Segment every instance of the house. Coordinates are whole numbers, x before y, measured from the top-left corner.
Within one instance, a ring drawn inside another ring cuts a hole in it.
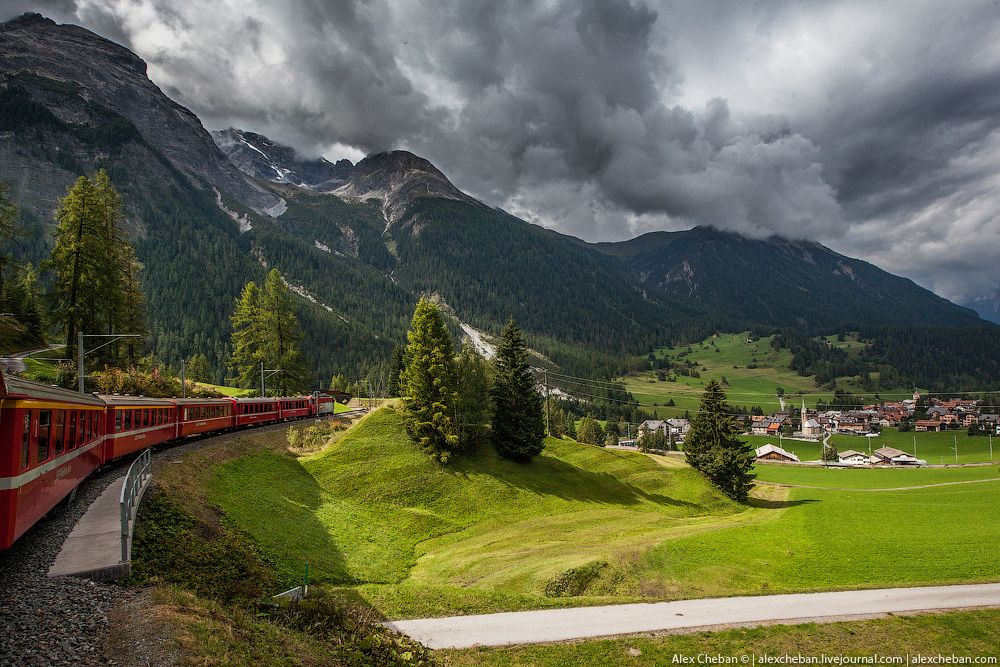
[[[869,456],[863,453],[853,450],[847,450],[838,453],[838,459],[841,464],[850,465],[865,465],[869,464]]]
[[[927,416],[929,419],[934,418],[940,418],[941,416],[950,414],[949,408],[942,406],[934,405],[936,406],[929,407],[926,411]]]
[[[858,418],[853,416],[843,416],[833,421],[834,426],[837,431],[855,433],[864,433],[868,431],[868,425],[867,420]]]
[[[802,425],[801,431],[803,436],[811,436],[816,437],[822,434],[824,429],[820,423],[815,419],[809,418]]]
[[[962,425],[965,427],[969,427],[973,425],[978,423],[978,415],[969,411],[968,413],[964,414],[962,421]]]
[[[799,462],[799,458],[794,454],[787,451],[782,448],[769,443],[755,449],[756,460],[761,461],[794,462]]]
[[[960,423],[959,416],[954,413],[950,413],[941,416],[940,420],[943,424],[954,425]]]
[[[1000,415],[994,414],[983,414],[979,416],[979,423],[984,431],[998,435],[1000,435]]]
[[[872,465],[921,465],[926,462],[918,459],[914,456],[900,450],[890,447],[884,447],[874,451],[871,457],[870,461]]]
[[[671,433],[682,439],[690,429],[691,425],[689,420],[681,418],[666,419],[666,421]]]
[[[638,427],[637,432],[647,431],[652,432],[658,430],[662,431],[666,436],[667,432],[667,426],[666,421],[660,420],[644,420]]]
[[[926,420],[916,420],[914,423],[914,430],[918,432],[926,432],[930,431],[935,432],[940,432],[944,427],[943,423],[937,420],[930,419]]]

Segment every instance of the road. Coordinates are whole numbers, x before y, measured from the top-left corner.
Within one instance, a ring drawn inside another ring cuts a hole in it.
[[[0,366],[5,374],[16,374],[26,372],[26,366],[23,360],[26,357],[38,353],[62,348],[64,345],[52,345],[42,348],[20,352],[10,356],[0,357]]]
[[[740,597],[529,611],[387,622],[386,625],[415,639],[432,649],[555,642],[627,634],[668,631],[687,631],[782,622],[790,624],[880,617],[887,614],[984,607],[1000,607],[1000,584],[978,584]]]

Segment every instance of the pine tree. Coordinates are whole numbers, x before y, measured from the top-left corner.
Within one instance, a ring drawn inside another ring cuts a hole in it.
[[[206,383],[211,383],[213,379],[211,369],[206,354],[195,354],[185,363],[185,380]]]
[[[457,434],[452,416],[457,397],[454,361],[454,350],[450,336],[443,319],[434,303],[422,297],[415,309],[409,332],[403,381],[406,397],[407,429],[411,438],[443,464],[460,448],[461,443]]]
[[[389,397],[396,397],[400,396],[402,388],[402,382],[401,377],[402,373],[405,368],[405,346],[399,345],[395,346],[390,360],[388,372],[389,373],[387,391]]]
[[[262,295],[262,307],[263,325],[267,334],[265,338],[264,362],[276,364],[271,368],[281,369],[276,380],[277,391],[282,395],[290,395],[300,392],[308,384],[305,363],[298,345],[302,339],[302,334],[291,297],[277,269],[272,269],[267,276]]]
[[[6,183],[0,182],[0,295],[4,294],[4,275],[9,257],[7,253],[7,244],[13,240],[18,234],[16,222],[17,216],[17,208],[9,199]]]
[[[521,331],[511,319],[502,331],[494,361],[495,375],[492,390],[493,401],[492,436],[495,447],[501,456],[517,461],[529,461],[541,453],[544,446],[544,430],[543,399],[536,389],[527,360],[527,346]]]
[[[258,386],[260,375],[260,364],[263,360],[263,340],[265,333],[261,324],[262,296],[259,288],[252,280],[244,288],[237,302],[231,319],[232,325],[232,347],[231,366],[236,375],[235,380],[239,386],[248,388]]]
[[[700,403],[699,410],[685,439],[685,452],[687,460],[694,468],[700,471],[727,495],[735,500],[742,502],[746,500],[753,485],[754,476],[751,472],[754,460],[753,450],[747,443],[738,439],[738,429],[726,401],[725,393],[717,380],[713,379],[707,384]]]
[[[456,359],[457,397],[455,408],[455,423],[462,449],[467,450],[482,444],[487,440],[489,420],[491,416],[490,375],[490,365],[469,343],[465,343]]]
[[[278,371],[270,384],[278,395],[290,395],[301,391],[306,383],[305,365],[298,345],[302,337],[293,303],[278,271],[273,268],[269,273],[262,290],[253,281],[247,284],[237,302],[232,318],[232,348],[231,365],[242,387],[255,387],[259,385],[261,364],[267,369]]]

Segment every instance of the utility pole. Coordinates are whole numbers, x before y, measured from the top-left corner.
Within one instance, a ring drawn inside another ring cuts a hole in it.
[[[913,440],[914,456],[917,457],[917,445],[915,437],[913,434],[912,438]]]
[[[955,463],[958,464],[958,454],[957,439],[957,435],[953,435],[954,441],[954,447],[953,447],[955,455]]]
[[[993,458],[992,437],[992,433],[988,433],[989,438],[989,442],[990,460],[991,464],[993,462]]]
[[[263,398],[265,395],[265,386],[264,367],[264,363],[262,360],[260,363],[260,396]]]
[[[85,393],[84,376],[84,335],[81,329],[78,333],[78,343],[77,348],[78,362],[77,366],[78,378],[78,387],[81,394]]]
[[[547,378],[547,370],[543,370],[543,378],[545,393],[545,413],[546,427],[545,431],[547,437],[551,437],[551,430],[550,426],[551,422],[549,390],[549,386]]]
[[[84,359],[85,355],[94,352],[123,338],[134,337],[142,337],[137,334],[85,334],[79,330],[77,351],[78,357],[77,361],[78,383],[78,387],[80,394],[85,393],[85,388]],[[88,351],[84,350],[84,338],[109,338],[110,340]]]
[[[180,376],[181,384],[181,388],[182,398],[186,398],[186,362],[182,357],[181,363]]]

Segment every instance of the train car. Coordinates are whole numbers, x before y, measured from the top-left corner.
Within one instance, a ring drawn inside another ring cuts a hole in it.
[[[309,396],[300,396],[298,397],[288,397],[279,399],[281,411],[281,417],[283,420],[294,419],[312,416],[316,414],[313,398]]]
[[[317,414],[322,415],[332,414],[335,412],[334,401],[333,397],[320,394],[317,398]]]
[[[102,395],[98,397],[106,404],[104,461],[109,461],[177,438],[177,408],[173,399],[157,399],[129,396]]]
[[[235,427],[235,407],[232,399],[173,399],[177,407],[178,438],[205,433],[224,430]]]
[[[240,426],[281,421],[281,405],[279,400],[274,398],[240,398],[238,399],[229,399],[233,402],[235,415],[235,425]]]
[[[103,445],[105,441],[105,403],[97,398],[16,378],[4,378],[0,374],[0,549],[6,549],[29,528],[76,488],[78,484],[103,462]]]

